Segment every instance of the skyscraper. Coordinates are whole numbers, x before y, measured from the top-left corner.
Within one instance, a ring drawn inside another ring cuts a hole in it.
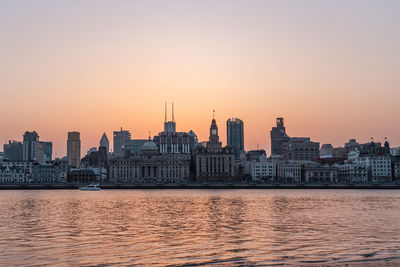
[[[284,119],[282,118],[277,118],[276,121],[277,126],[272,128],[270,132],[271,144],[271,155],[278,155],[282,156],[284,153],[283,148],[286,143],[289,142],[290,138],[286,133],[286,131],[284,125]]]
[[[114,149],[113,151],[116,156],[122,156],[123,154],[123,148],[131,139],[131,133],[128,131],[122,129],[122,126],[120,131],[114,131],[113,134],[113,143]]]
[[[109,141],[105,133],[103,133],[103,135],[100,141],[99,147],[100,145],[100,147],[104,147],[106,148],[106,152],[109,153]]]
[[[23,137],[23,161],[32,161],[34,158],[34,151],[35,143],[39,141],[39,137],[37,133],[34,131],[32,132],[26,131]]]
[[[80,164],[81,148],[80,133],[78,132],[68,132],[67,149],[67,153],[68,165],[75,168],[79,168]]]
[[[240,156],[241,151],[244,151],[244,126],[243,121],[237,118],[227,119],[227,145],[233,147],[235,152],[235,159],[238,160]]]

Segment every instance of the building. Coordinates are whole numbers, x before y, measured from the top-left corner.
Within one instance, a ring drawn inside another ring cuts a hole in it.
[[[119,157],[110,160],[109,167],[109,178],[111,182],[120,183],[185,183],[189,181],[190,175],[190,162],[189,155],[183,154],[161,154],[156,144],[150,140],[143,145],[140,156],[133,156]]]
[[[120,157],[118,156],[123,156],[123,148],[131,139],[131,134],[129,131],[121,129],[123,128],[121,127],[120,131],[114,131],[113,134],[113,144],[114,148],[113,151],[115,156]]]
[[[67,182],[72,183],[95,183],[100,182],[96,173],[93,169],[88,168],[82,169],[79,168],[75,169],[71,169],[68,174],[67,177]]]
[[[0,183],[6,183],[10,184],[17,183],[25,183],[26,181],[25,173],[23,169],[19,167],[14,166],[12,167],[7,166],[5,167],[0,167]]]
[[[366,155],[364,155],[359,157],[359,159],[357,163],[364,165],[368,167],[369,177],[369,181],[376,182],[381,182],[390,181],[392,178],[392,170],[391,157],[388,155],[370,155],[372,156]]]
[[[390,151],[391,155],[394,156],[400,156],[400,147],[395,147],[397,148],[391,148]]]
[[[324,159],[325,158],[332,158],[333,156],[333,146],[330,144],[324,144],[321,146],[320,153],[320,158]]]
[[[103,133],[102,137],[101,137],[99,145],[100,147],[104,147],[106,148],[106,152],[109,153],[109,141],[107,137],[106,133]]]
[[[280,162],[276,164],[277,176],[277,181],[282,182],[301,182],[301,179],[302,167],[301,163],[295,162]]]
[[[154,141],[159,149],[161,154],[186,154],[190,155],[192,150],[198,143],[197,136],[191,129],[189,132],[176,132],[176,123],[174,117],[174,107],[172,103],[172,117],[170,121],[167,120],[167,105],[165,105],[165,112],[164,131],[160,132],[158,135],[154,136]]]
[[[285,143],[283,148],[284,158],[288,160],[307,161],[314,161],[319,158],[319,142],[312,142],[309,137],[294,137],[290,138],[289,142]]]
[[[23,146],[22,142],[14,141],[9,140],[8,144],[4,144],[3,149],[4,154],[3,155],[3,160],[14,161],[22,161],[23,159]]]
[[[51,165],[56,165],[59,167],[60,171],[60,175],[59,182],[66,182],[67,180],[67,175],[69,171],[68,161],[66,160],[58,159],[57,157],[57,159],[44,162],[46,163],[44,164]]]
[[[48,184],[64,182],[63,181],[61,173],[63,168],[60,163],[49,164],[43,164],[35,163],[32,169],[31,182],[36,183],[44,183]]]
[[[345,143],[345,147],[346,151],[347,154],[352,151],[359,150],[359,146],[360,146],[358,142],[357,143],[356,139],[350,139],[349,142]]]
[[[322,166],[318,167],[310,167],[306,166],[304,169],[304,182],[309,183],[334,183],[338,182],[338,179],[339,169],[335,167],[326,167]]]
[[[196,147],[193,154],[195,165],[195,177],[196,181],[207,182],[222,182],[232,180],[235,174],[235,158],[234,149],[229,146],[223,148],[222,144],[219,140],[218,127],[214,118],[213,118],[211,123],[209,140],[207,143],[206,147],[200,146]]]
[[[134,139],[129,141],[124,145],[123,149],[124,153],[122,154],[124,155],[128,154],[132,156],[138,156],[141,154],[141,150],[144,144],[150,140],[147,139]]]
[[[332,154],[332,158],[335,159],[339,159],[346,160],[348,156],[347,153],[346,149],[343,147],[336,147],[334,148],[333,149]]]
[[[35,143],[39,141],[39,137],[37,133],[34,131],[32,132],[26,131],[23,137],[23,161],[30,161],[34,160],[35,156]]]
[[[243,121],[237,118],[227,119],[227,146],[232,146],[235,152],[235,160],[239,160],[241,152],[245,151],[244,150],[244,126]]]
[[[78,132],[68,132],[67,149],[67,157],[69,166],[70,166],[74,168],[79,168],[80,166],[81,148],[80,133]]]
[[[277,168],[276,169],[277,164],[274,162],[264,161],[256,162],[254,161],[250,163],[250,172],[253,181],[258,181],[256,182],[263,181],[274,181],[276,180]]]
[[[276,155],[283,156],[284,152],[284,144],[288,142],[289,142],[290,137],[286,134],[286,130],[284,126],[284,119],[282,118],[277,118],[276,121],[277,126],[272,128],[270,132],[271,146],[271,155]]]
[[[333,166],[339,169],[339,181],[342,183],[364,183],[368,182],[368,169],[366,165],[360,164],[337,164]]]
[[[399,181],[400,179],[400,157],[395,157],[393,161],[393,177],[395,181]]]

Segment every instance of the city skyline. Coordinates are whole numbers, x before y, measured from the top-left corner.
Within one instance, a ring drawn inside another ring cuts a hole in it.
[[[398,130],[400,108],[397,103],[400,96],[400,78],[397,72],[400,60],[400,38],[398,32],[400,5],[397,1],[349,1],[337,3],[306,1],[294,4],[287,1],[254,1],[251,5],[244,1],[204,1],[198,2],[176,1],[139,1],[93,2],[1,1],[0,6],[2,44],[0,74],[1,79],[0,92],[9,99],[0,106],[1,143],[20,138],[26,130],[38,132],[43,140],[52,140],[54,155],[61,156],[66,154],[66,134],[70,131],[80,131],[82,140],[82,154],[98,143],[104,131],[110,138],[113,132],[121,127],[132,131],[132,138],[147,138],[149,130],[154,135],[162,130],[164,102],[176,102],[175,118],[178,130],[187,131],[193,129],[201,140],[207,140],[209,119],[212,110],[217,109],[216,118],[225,133],[225,120],[236,116],[245,122],[245,149],[265,148],[270,154],[269,131],[274,125],[276,117],[285,117],[289,134],[297,136],[309,136],[323,144],[343,145],[350,138],[355,138],[361,142],[368,142],[372,136],[377,140],[388,138],[393,145],[400,145]],[[226,144],[226,134],[221,135],[221,141]]]

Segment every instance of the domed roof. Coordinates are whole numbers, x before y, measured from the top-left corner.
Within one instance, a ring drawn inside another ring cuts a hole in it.
[[[158,151],[158,148],[156,144],[152,141],[149,141],[145,143],[142,147],[142,151]]]

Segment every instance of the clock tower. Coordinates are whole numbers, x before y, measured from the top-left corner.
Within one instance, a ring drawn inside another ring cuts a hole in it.
[[[222,148],[222,144],[219,140],[218,131],[218,127],[216,123],[216,121],[213,113],[213,117],[210,128],[210,133],[209,140],[207,144],[207,148],[212,149],[220,149]],[[216,112],[214,111],[213,111],[214,113]]]

